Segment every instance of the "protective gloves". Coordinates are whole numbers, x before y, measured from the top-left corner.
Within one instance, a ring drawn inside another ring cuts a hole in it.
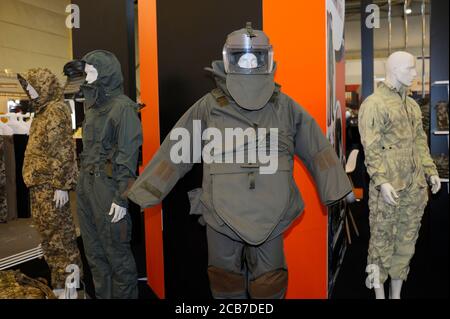
[[[397,199],[399,198],[398,194],[390,183],[385,183],[380,186],[381,191],[381,195],[384,201],[388,204],[393,206],[397,206],[398,204],[396,200]]]
[[[114,203],[113,203],[110,210],[109,215],[109,216],[114,215],[111,221],[111,223],[116,223],[123,219],[127,213],[127,209],[118,205]]]
[[[430,179],[431,190],[433,194],[434,194],[438,193],[441,188],[441,182],[439,176],[435,175],[433,176],[431,176]]]
[[[56,202],[56,208],[62,208],[69,200],[69,196],[68,191],[60,190],[56,190],[54,194],[54,198],[53,201]]]

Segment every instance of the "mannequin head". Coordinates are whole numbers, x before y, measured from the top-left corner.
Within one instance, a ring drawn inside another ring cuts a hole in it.
[[[414,80],[417,76],[416,65],[415,57],[409,53],[402,51],[397,51],[390,55],[387,61],[386,66],[386,81],[393,86],[398,90],[408,87],[412,85]]]
[[[85,64],[86,82],[89,84],[91,84],[97,80],[98,76],[98,72],[96,68],[92,65],[87,63]]]
[[[30,85],[30,84],[21,74],[17,74],[17,77],[23,89],[27,94],[31,101],[36,100],[39,96],[39,95],[34,87]]]
[[[17,77],[22,87],[27,94],[31,102],[31,107],[36,111],[37,111],[44,107],[51,101],[59,100],[63,98],[63,90],[56,75],[52,73],[49,69],[42,68],[29,69],[24,75],[17,74]]]
[[[238,62],[239,67],[243,68],[244,69],[252,69],[258,67],[258,62],[257,58],[254,54],[250,53],[245,53],[247,54],[242,55]]]

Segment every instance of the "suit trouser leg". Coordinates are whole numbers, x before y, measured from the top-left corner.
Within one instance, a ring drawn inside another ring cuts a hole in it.
[[[93,179],[85,175],[87,173],[81,173],[77,188],[77,203],[79,223],[86,257],[91,271],[95,288],[96,297],[100,299],[109,299],[112,297],[111,286],[111,275],[112,271],[106,256],[105,250],[99,235],[101,229],[104,223],[91,205],[91,201],[88,194],[92,194],[93,188]]]
[[[114,189],[108,184],[105,176],[88,175],[84,173],[85,177],[82,183],[86,192],[81,189],[79,191],[81,200],[86,204],[79,209],[81,225],[81,218],[85,221],[82,229],[83,243],[86,236],[86,255],[93,274],[97,298],[111,298],[130,299],[138,297],[137,280],[137,272],[134,258],[132,254],[130,245],[132,225],[130,217],[128,213],[122,220],[117,223],[111,223],[112,216],[108,215],[114,194]]]
[[[30,194],[33,218],[33,222],[41,236],[41,244],[44,252],[44,256],[51,270],[53,288],[58,289],[65,288],[66,271],[66,267],[72,264],[77,265],[82,273],[82,263],[76,240],[76,233],[69,202],[61,208],[56,208],[55,203],[53,200],[55,190],[51,187],[43,185],[30,188]]]
[[[415,251],[415,245],[418,239],[421,222],[428,199],[427,187],[413,186],[403,198],[400,203],[400,207],[395,229],[395,242],[391,265],[389,272],[391,279],[406,280],[408,276],[410,263]]]
[[[393,206],[385,203],[379,191],[371,187],[369,200],[370,216],[370,229],[371,235],[369,243],[368,258],[368,265],[376,265],[379,270],[379,281],[382,285],[389,276],[393,279],[397,279],[406,280],[409,270],[409,263],[414,253],[422,218],[426,204],[428,200],[426,187],[413,184],[408,188],[399,193],[398,206]]]
[[[283,299],[287,290],[288,278],[288,272],[285,260],[283,241],[283,235],[279,236],[266,242],[258,246],[248,246],[246,250],[246,260],[249,270],[249,293],[251,298],[256,299]]]
[[[240,241],[234,240],[222,234],[207,226],[208,256],[208,272],[212,294],[217,299],[225,298],[236,299],[244,299],[249,297],[258,299],[265,298],[283,298],[287,287],[287,269],[284,256],[283,247],[283,239],[282,235],[258,246],[252,246]]]

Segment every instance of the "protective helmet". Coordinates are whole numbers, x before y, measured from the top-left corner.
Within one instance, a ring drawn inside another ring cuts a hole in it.
[[[273,70],[274,65],[273,56],[273,49],[268,38],[265,33],[259,30],[253,30],[251,22],[247,22],[246,28],[235,31],[228,35],[226,42],[223,49],[223,58],[225,71],[229,74],[270,74]]]

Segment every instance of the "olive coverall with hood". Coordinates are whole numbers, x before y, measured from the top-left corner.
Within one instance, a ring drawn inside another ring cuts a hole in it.
[[[115,298],[126,299],[138,297],[136,264],[130,247],[131,233],[131,219],[128,213],[118,223],[111,223],[112,217],[108,214],[113,203],[126,209],[128,205],[126,192],[135,179],[138,161],[139,149],[142,143],[142,129],[138,114],[138,106],[123,93],[123,78],[119,61],[112,53],[100,49],[87,54],[82,61],[95,67],[98,72],[98,79],[91,84],[83,84],[82,89],[85,99],[85,121],[83,125],[83,151],[81,155],[81,170],[77,188],[78,215],[80,222],[80,227],[87,258],[94,281],[96,297],[104,299]]]

